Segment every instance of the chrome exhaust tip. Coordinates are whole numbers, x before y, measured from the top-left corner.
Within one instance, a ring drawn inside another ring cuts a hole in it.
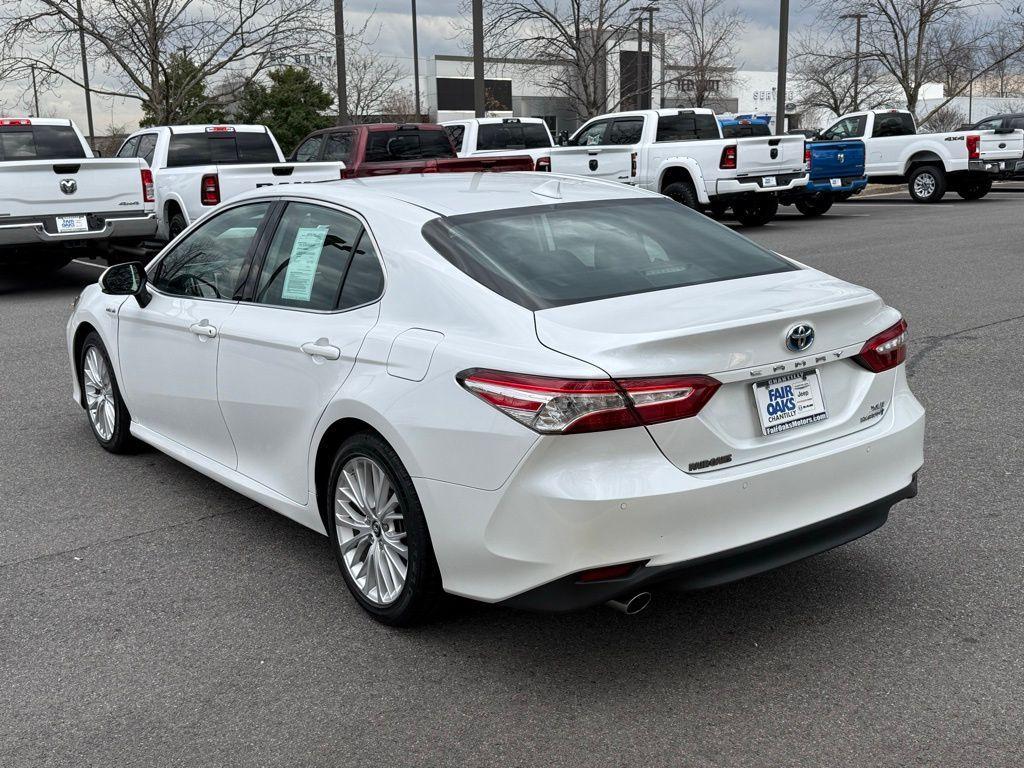
[[[651,593],[646,591],[637,593],[626,599],[620,600],[613,600],[607,601],[606,605],[626,615],[635,615],[647,608],[651,601],[652,597]]]

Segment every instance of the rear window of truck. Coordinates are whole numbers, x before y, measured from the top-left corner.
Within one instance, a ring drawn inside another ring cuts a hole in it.
[[[723,138],[738,138],[768,136],[772,135],[769,126],[764,123],[752,123],[728,124],[722,125],[722,132]]]
[[[477,150],[509,150],[543,148],[548,148],[552,146],[548,133],[544,125],[537,123],[513,123],[481,124],[478,129]]]
[[[372,130],[368,132],[364,162],[377,162],[402,161],[425,159],[455,158],[456,154],[446,131],[442,130],[398,129],[396,130]]]
[[[714,115],[701,113],[683,113],[676,115],[659,115],[657,129],[656,142],[664,142],[715,139],[720,138],[719,126]]]
[[[82,159],[86,157],[86,153],[76,132],[71,126],[0,126],[0,161]]]
[[[216,164],[277,163],[281,161],[269,134],[265,132],[245,132],[233,133],[180,133],[171,135],[168,151],[168,167],[181,167]]]
[[[433,248],[461,271],[498,294],[532,311],[613,297],[795,270],[791,263],[713,221],[670,200],[648,198],[557,204],[438,218],[423,225],[423,235]]]

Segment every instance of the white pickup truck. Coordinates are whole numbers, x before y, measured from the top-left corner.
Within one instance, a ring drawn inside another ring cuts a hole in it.
[[[150,172],[143,161],[135,158],[113,159],[96,158],[74,123],[67,119],[31,118],[0,118],[0,265],[31,270],[55,270],[67,264],[76,253],[91,257],[113,243],[134,243],[154,235],[157,225]]]
[[[116,154],[120,158],[138,157],[146,161],[152,170],[160,238],[171,240],[192,223],[223,202],[246,191],[265,186],[314,182],[340,179],[345,164],[339,161],[300,163],[286,162],[274,137],[264,125],[190,125],[146,128],[130,135]]]
[[[976,130],[941,133],[918,134],[912,113],[906,110],[889,109],[857,112],[844,115],[818,137],[825,140],[860,139],[865,144],[866,172],[870,183],[907,184],[911,196],[916,202],[931,203],[940,201],[949,188],[967,200],[977,200],[988,194],[994,180],[1000,173],[1014,168],[1017,160],[1024,156],[1024,130]]]
[[[532,157],[537,171],[548,171],[550,164],[550,152],[554,144],[546,122],[542,118],[514,117],[500,118],[482,118],[448,121],[441,123],[447,132],[456,150],[458,157],[527,156]]]
[[[568,145],[551,150],[551,171],[626,183],[664,194],[690,207],[702,210],[706,207],[719,214],[731,206],[737,220],[747,226],[760,226],[774,218],[778,208],[777,193],[805,186],[808,182],[803,136],[770,136],[724,139],[713,110],[696,108],[631,111],[599,116],[584,124],[568,141]]]

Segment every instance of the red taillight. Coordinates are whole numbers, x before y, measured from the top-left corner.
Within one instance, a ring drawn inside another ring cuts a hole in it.
[[[968,135],[966,138],[966,144],[968,152],[969,160],[975,160],[980,159],[980,135]]]
[[[235,132],[235,128],[231,126],[223,125],[217,125],[215,126],[207,126],[205,130],[209,133],[231,133]]]
[[[351,179],[356,178],[356,172],[354,168],[342,168],[340,171],[340,179]]]
[[[631,152],[631,171],[630,175],[634,178],[637,174],[638,152]]]
[[[902,318],[899,322],[867,341],[858,355],[854,359],[865,368],[875,373],[879,373],[893,368],[905,362],[907,354],[908,325]]]
[[[537,158],[534,170],[538,172],[551,172],[551,158],[547,156]]]
[[[458,380],[462,386],[494,407],[533,430],[545,434],[567,434],[607,430],[638,426],[691,417],[700,411],[721,384],[716,380],[702,375],[598,380],[565,379],[471,368],[459,374]]]
[[[220,201],[219,179],[217,174],[205,174],[201,180],[201,203],[205,206],[212,206],[219,205]]]
[[[720,169],[737,169],[737,149],[736,145],[731,145],[723,148],[720,161]]]
[[[31,120],[24,118],[20,118],[16,119],[12,118],[4,118],[0,120],[0,126],[31,126]]]
[[[154,184],[152,172],[150,169],[141,169],[141,179],[143,191],[143,196],[144,202],[155,202],[154,191]]]
[[[809,170],[811,163],[811,152],[810,148],[805,146],[804,161]]]
[[[437,162],[433,160],[428,160],[425,165],[421,171],[421,173],[425,174],[430,173],[439,173],[439,170]],[[480,170],[486,170],[485,168]]]

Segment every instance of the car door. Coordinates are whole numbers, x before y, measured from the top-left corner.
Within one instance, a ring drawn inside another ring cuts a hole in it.
[[[363,221],[351,212],[318,204],[290,201],[284,211],[262,259],[250,296],[226,319],[221,330],[218,387],[220,405],[238,453],[238,472],[298,503],[309,503],[308,457],[313,431],[324,409],[350,373],[363,340],[377,320],[385,276],[373,240]]]
[[[202,224],[160,258],[150,274],[151,301],[144,307],[135,301],[124,302],[119,312],[118,341],[121,389],[134,422],[232,469],[237,465],[235,451],[217,400],[217,368],[221,326],[236,309],[240,287],[244,284],[257,237],[272,205],[266,201],[228,208]]]
[[[584,125],[569,141],[567,145],[552,151],[552,172],[585,176],[593,174],[590,168],[590,161],[598,156],[606,134],[612,123],[613,119],[600,119]]]
[[[622,118],[599,120],[584,127],[570,143],[574,149],[557,150],[560,161],[564,152],[564,162],[553,161],[552,170],[594,178],[621,182],[630,179],[632,145],[639,143],[643,126],[643,117]]]

